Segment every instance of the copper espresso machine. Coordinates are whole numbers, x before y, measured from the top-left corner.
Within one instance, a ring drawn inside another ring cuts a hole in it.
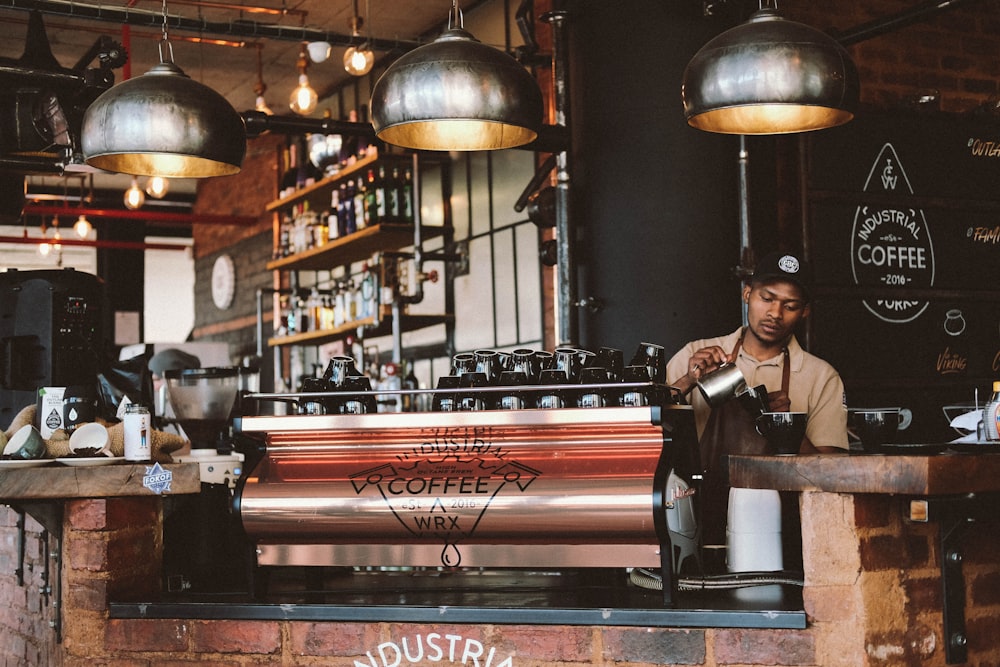
[[[698,451],[691,407],[670,404],[635,407],[576,408],[450,412],[249,416],[238,419],[237,430],[265,439],[266,454],[238,486],[233,503],[249,539],[255,543],[259,565],[363,566],[615,568],[649,567],[662,572],[665,604],[672,605],[676,571],[684,557],[695,554],[698,538],[690,484]]]

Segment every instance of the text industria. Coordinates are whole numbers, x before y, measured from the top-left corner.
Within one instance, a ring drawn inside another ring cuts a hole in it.
[[[367,661],[354,660],[354,667],[400,667],[405,664],[410,665],[445,663],[468,665],[472,667],[514,667],[513,658],[509,655],[501,659],[495,647],[486,648],[481,641],[453,634],[428,633],[427,635],[420,634],[410,637],[403,637],[399,642],[389,641],[379,644],[374,651],[366,652]]]

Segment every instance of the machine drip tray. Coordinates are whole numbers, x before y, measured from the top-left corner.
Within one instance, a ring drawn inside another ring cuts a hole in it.
[[[311,621],[463,623],[622,626],[776,628],[801,629],[807,627],[800,586],[786,584],[772,584],[733,589],[683,590],[678,593],[676,607],[663,608],[661,592],[632,585],[624,569],[587,569],[556,571],[526,570],[441,570],[430,568],[406,570],[361,570],[339,567],[273,567],[256,571],[258,595],[242,592],[164,594],[161,599],[110,603],[111,618],[160,618]]]

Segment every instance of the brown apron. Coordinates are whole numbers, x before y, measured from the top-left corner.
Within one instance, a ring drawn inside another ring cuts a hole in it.
[[[757,432],[752,418],[738,401],[730,400],[712,409],[700,440],[701,464],[705,472],[701,492],[701,521],[703,544],[725,544],[729,488],[727,454],[767,454],[767,440]],[[783,350],[782,384],[780,389],[787,394],[789,390],[790,368],[788,347]],[[743,336],[741,335],[729,357],[729,361],[735,363],[741,348]]]

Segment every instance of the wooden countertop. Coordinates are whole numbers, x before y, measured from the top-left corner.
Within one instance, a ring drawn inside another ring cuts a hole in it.
[[[943,495],[1000,491],[1000,453],[976,454],[944,452],[940,454],[923,456],[905,455],[809,455],[783,456],[729,456],[730,484],[735,487],[760,488],[795,491],[822,491],[848,493],[873,493],[919,495]]]
[[[53,462],[41,467],[8,469],[0,470],[0,504],[21,500],[61,499],[157,495],[144,485],[143,478],[151,464],[137,463],[116,463],[109,465],[93,467],[72,467]],[[188,494],[198,493],[201,488],[199,465],[195,463],[172,463],[162,465],[163,470],[171,473],[170,488],[161,492],[165,495]]]

